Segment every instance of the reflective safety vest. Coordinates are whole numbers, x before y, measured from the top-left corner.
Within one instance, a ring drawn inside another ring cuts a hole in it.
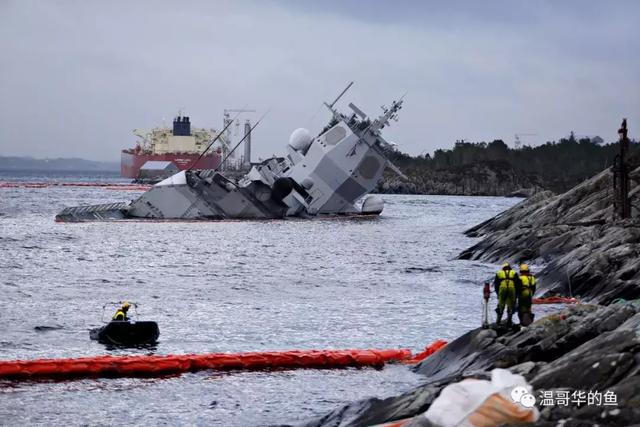
[[[515,288],[515,280],[516,272],[513,270],[504,271],[506,270],[501,270],[496,273],[496,275],[499,280],[499,287],[501,288],[508,287]]]
[[[118,310],[113,317],[113,320],[126,320],[126,315],[123,310]]]
[[[533,295],[534,288],[537,283],[535,276],[531,275],[520,275],[521,285],[521,292],[522,296],[527,298]]]
[[[535,276],[531,275],[524,275],[524,274],[520,276],[520,278],[522,285],[523,290],[526,289],[530,289],[536,286],[537,282]]]

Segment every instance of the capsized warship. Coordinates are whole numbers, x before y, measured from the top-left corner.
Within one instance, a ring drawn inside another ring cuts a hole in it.
[[[345,115],[336,110],[334,106],[351,84],[330,104],[325,103],[332,114],[330,122],[317,137],[312,137],[306,129],[297,129],[291,134],[286,157],[274,157],[254,165],[248,173],[236,181],[229,179],[214,169],[184,170],[156,184],[138,198],[130,202],[64,208],[56,217],[56,221],[65,222],[130,219],[181,220],[265,219],[292,217],[310,218],[320,215],[380,215],[384,203],[379,196],[369,194],[375,187],[387,166],[403,177],[405,176],[390,162],[387,156],[394,144],[387,142],[380,132],[394,120],[402,106],[402,99],[393,102],[389,108],[382,106],[383,113],[373,121],[353,103],[348,104],[353,114]]]

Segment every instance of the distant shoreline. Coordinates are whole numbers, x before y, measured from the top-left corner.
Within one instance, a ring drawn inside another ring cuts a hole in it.
[[[0,171],[34,171],[47,172],[51,171],[70,172],[117,172],[121,169],[119,162],[96,161],[77,158],[54,158],[38,159],[31,157],[9,156],[0,156]]]
[[[4,168],[0,167],[0,173],[4,174],[11,173],[22,174],[26,173],[33,174],[42,174],[49,173],[53,174],[62,173],[75,174],[73,175],[102,174],[109,175],[120,176],[120,171],[116,170],[80,169],[30,169],[26,168],[22,169],[13,168],[15,169],[8,168]]]

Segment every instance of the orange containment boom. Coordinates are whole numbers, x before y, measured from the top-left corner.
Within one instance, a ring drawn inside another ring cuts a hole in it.
[[[401,361],[404,364],[412,364],[420,362],[447,345],[447,341],[440,339],[427,346],[423,352],[419,353]]]
[[[575,298],[569,297],[551,296],[553,297],[541,298],[533,298],[532,300],[533,304],[576,304],[580,301]]]
[[[168,375],[205,370],[258,370],[273,369],[366,367],[364,366],[382,367],[386,362],[412,360],[411,350],[404,349],[374,350],[310,350],[271,352],[255,352],[234,354],[216,353],[207,354],[124,356],[103,356],[61,359],[51,359],[0,361],[0,378],[21,380],[56,379],[111,377],[148,377]]]
[[[109,190],[132,191],[147,191],[152,185],[140,184],[112,183],[90,182],[24,182],[0,181],[0,188],[20,188],[39,189],[53,187],[97,187]]]

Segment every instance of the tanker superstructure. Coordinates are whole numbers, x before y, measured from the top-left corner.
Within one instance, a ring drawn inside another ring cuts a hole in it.
[[[140,177],[140,171],[147,162],[171,162],[179,170],[185,170],[191,167],[198,169],[215,169],[220,165],[222,150],[221,146],[200,158],[200,155],[211,141],[218,135],[214,129],[191,128],[190,117],[179,115],[173,120],[173,128],[160,127],[149,130],[134,130],[134,134],[140,138],[135,147],[121,151],[121,177],[136,179]]]
[[[269,219],[291,217],[307,218],[322,215],[379,215],[383,209],[383,200],[378,196],[368,194],[374,189],[386,167],[405,177],[388,159],[387,154],[395,148],[381,136],[381,131],[395,119],[402,106],[402,100],[394,101],[389,108],[383,107],[383,114],[373,120],[351,103],[352,114],[346,116],[333,107],[346,90],[332,103],[327,105],[332,115],[329,124],[314,138],[305,128],[293,131],[287,147],[288,154],[283,157],[273,157],[254,165],[245,176],[236,181],[213,169],[189,169],[179,172],[157,184],[133,201],[106,205],[83,206],[65,209],[56,216],[57,221],[111,220],[118,219],[203,220],[234,219]]]

